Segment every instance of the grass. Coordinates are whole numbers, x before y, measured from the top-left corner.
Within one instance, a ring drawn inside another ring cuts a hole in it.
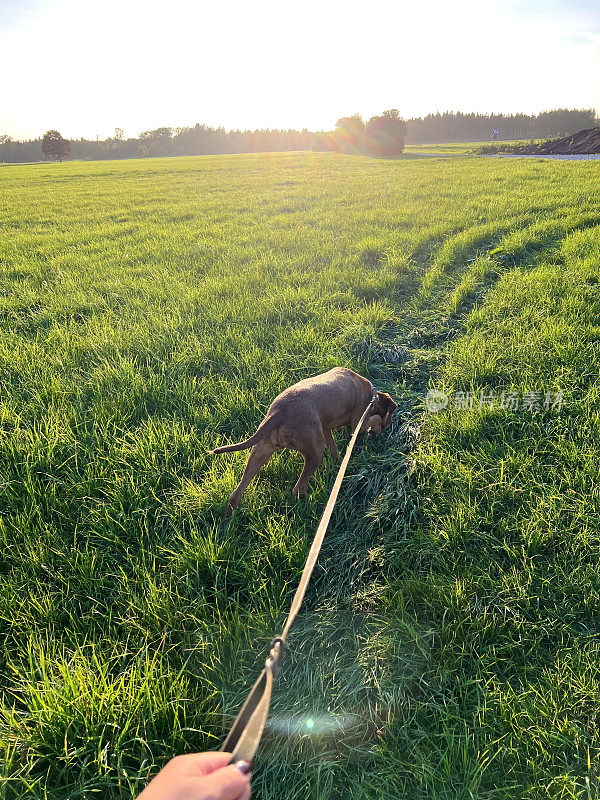
[[[271,719],[255,765],[255,798],[590,798],[598,795],[600,649],[599,467],[600,218],[595,164],[510,160],[375,160],[323,154],[280,154],[7,167],[2,171],[0,265],[0,738],[5,798],[130,798],[175,753],[218,747],[283,620],[337,466],[326,459],[305,505],[289,497],[299,469],[298,456],[283,452],[268,464],[226,529],[218,522],[229,493],[241,475],[245,453],[208,457],[207,449],[251,433],[276,393],[301,378],[339,364],[355,368],[399,400],[400,411],[389,435],[359,444],[275,694]],[[484,396],[539,392],[540,411],[478,402]],[[449,409],[432,415],[422,405],[428,388],[446,391]],[[547,392],[564,394],[563,408],[542,407]],[[477,398],[471,409],[457,407],[459,392]]]
[[[485,141],[449,143],[437,143],[413,145],[408,145],[405,149],[406,154],[433,153],[444,155],[475,155],[490,147],[490,140]],[[528,139],[526,140],[501,140],[494,144],[500,150],[513,147],[517,145],[531,145],[545,141],[540,139]]]
[[[468,155],[473,153],[476,146],[481,146],[482,142],[461,142],[457,143],[445,143],[439,144],[435,143],[414,145],[407,145],[404,151],[408,154],[431,153],[438,153],[442,155]]]

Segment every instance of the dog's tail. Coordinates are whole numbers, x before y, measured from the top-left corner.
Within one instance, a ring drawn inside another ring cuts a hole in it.
[[[273,414],[265,419],[259,426],[255,433],[245,441],[234,444],[222,446],[209,451],[209,454],[215,454],[227,452],[237,451],[250,448],[264,439],[267,434],[280,422],[278,414]]]

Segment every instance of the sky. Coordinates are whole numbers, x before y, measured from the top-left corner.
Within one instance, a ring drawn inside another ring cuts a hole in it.
[[[600,0],[393,0],[303,0],[297,3],[284,0],[103,0],[0,0],[0,73],[3,77],[0,107],[0,133],[19,138],[38,137],[53,127],[67,138],[107,138],[120,126],[128,137],[162,126],[177,127],[202,123],[229,129],[284,128],[331,130],[340,116],[359,113],[366,118],[392,107],[406,118],[438,111],[533,113],[559,107],[600,109]]]

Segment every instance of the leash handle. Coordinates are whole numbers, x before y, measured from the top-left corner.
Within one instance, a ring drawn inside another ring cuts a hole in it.
[[[331,492],[317,529],[281,635],[272,640],[271,647],[262,672],[247,697],[221,748],[222,751],[232,752],[232,763],[242,760],[251,762],[259,745],[268,716],[273,683],[279,671],[288,632],[301,606],[329,524],[354,446],[363,424],[377,399],[377,392],[373,387],[371,399],[356,426],[339,469]]]

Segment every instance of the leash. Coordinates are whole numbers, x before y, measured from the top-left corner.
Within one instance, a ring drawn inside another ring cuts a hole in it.
[[[273,683],[279,672],[289,630],[301,607],[339,492],[355,444],[361,428],[377,398],[377,392],[373,386],[371,399],[353,433],[316,532],[281,635],[273,639],[270,646],[270,651],[261,674],[251,690],[220,750],[232,753],[232,763],[242,760],[251,762],[259,745],[269,712],[271,695]]]

